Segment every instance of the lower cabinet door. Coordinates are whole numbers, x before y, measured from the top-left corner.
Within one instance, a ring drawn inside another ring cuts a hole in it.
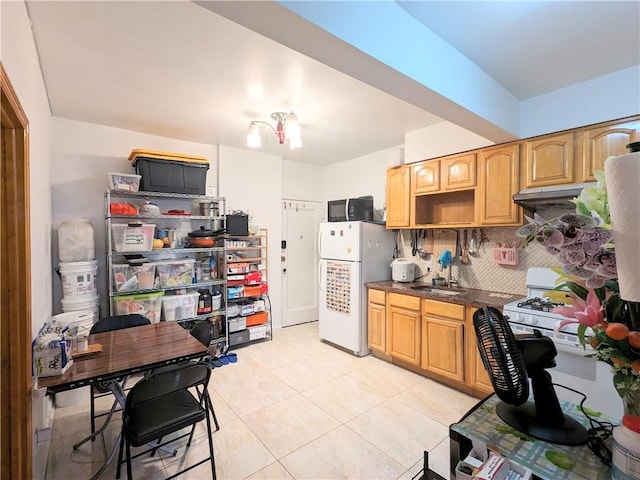
[[[389,306],[389,323],[390,329],[388,346],[390,355],[411,364],[418,366],[420,365],[420,312]]]
[[[385,354],[387,353],[386,329],[386,309],[385,305],[369,303],[368,308],[368,338],[369,348]]]
[[[463,347],[463,322],[433,317],[427,315],[423,316],[422,332],[421,368],[462,383],[464,382]]]

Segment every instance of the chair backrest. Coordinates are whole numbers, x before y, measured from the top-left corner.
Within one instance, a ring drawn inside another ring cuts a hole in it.
[[[140,314],[132,314],[128,315],[122,315],[106,317],[94,324],[89,333],[93,334],[111,331],[129,328],[143,325],[147,325],[151,323],[148,318]]]
[[[191,335],[199,341],[208,348],[214,336],[213,331],[214,328],[212,323],[208,321],[203,321],[196,324],[190,331]]]
[[[126,399],[125,412],[129,409],[137,406],[145,402],[159,398],[177,391],[199,386],[202,385],[204,389],[203,392],[207,396],[207,388],[210,376],[211,368],[207,365],[203,363],[188,363],[184,364],[177,364],[175,368],[161,371],[163,372],[154,374],[144,378],[134,385],[129,392]]]

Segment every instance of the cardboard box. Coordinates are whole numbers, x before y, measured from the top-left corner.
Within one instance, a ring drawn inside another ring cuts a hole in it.
[[[485,460],[472,477],[473,480],[504,480],[509,472],[510,466],[509,461],[504,457],[491,453],[486,461]]]
[[[471,480],[473,477],[473,472],[482,465],[482,461],[471,456],[467,456],[464,460],[460,460],[457,464],[455,470],[455,480]]]

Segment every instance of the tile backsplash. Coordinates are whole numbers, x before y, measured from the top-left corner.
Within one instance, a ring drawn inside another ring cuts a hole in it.
[[[465,265],[460,263],[460,256],[456,254],[452,269],[452,276],[458,280],[458,286],[463,287],[515,294],[526,294],[526,272],[529,267],[555,267],[560,266],[558,260],[541,246],[532,242],[527,248],[518,248],[519,260],[518,265],[500,265],[494,262],[494,247],[497,242],[504,246],[510,243],[515,247],[521,239],[515,235],[517,227],[483,228],[485,235],[488,239],[478,249],[478,253],[476,257],[469,256],[469,263]],[[410,231],[403,230],[397,234],[398,248],[400,252],[399,257],[403,257],[414,262],[417,266],[416,271],[416,277],[427,274],[418,280],[429,284],[436,273],[446,277],[449,272],[441,270],[436,258],[432,255],[423,260],[417,255],[413,257],[411,251],[411,238]],[[427,267],[429,260],[431,261],[431,270],[427,273]],[[458,230],[460,242],[462,238],[462,230]],[[472,234],[469,228],[469,240]],[[480,229],[475,229],[478,234]]]

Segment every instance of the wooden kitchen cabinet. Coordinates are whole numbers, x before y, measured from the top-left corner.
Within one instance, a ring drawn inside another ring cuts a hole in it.
[[[383,290],[368,289],[368,346],[373,351],[385,355],[387,354],[387,337],[386,333],[387,329],[386,320],[386,294]]]
[[[467,329],[467,334],[465,337],[465,366],[466,382],[469,387],[471,387],[474,394],[482,396],[487,395],[494,392],[489,376],[483,364],[479,351],[477,347],[475,331],[473,325],[473,313],[476,311],[477,307],[466,306],[465,314]]]
[[[525,143],[524,162],[524,179],[523,188],[531,188],[574,183],[574,132],[557,135],[549,135],[530,140]]]
[[[443,159],[441,161],[442,190],[446,191],[473,188],[476,186],[476,153],[467,153],[469,154],[457,155]]]
[[[423,300],[422,316],[421,357],[420,368],[461,383],[465,381],[464,370],[464,306],[431,300]]]
[[[405,295],[394,293],[388,293],[388,324],[389,328],[388,349],[390,355],[411,365],[420,366],[420,344],[421,340],[420,336],[421,322],[420,297]]]
[[[387,170],[386,189],[386,227],[389,229],[405,227],[409,227],[410,223],[410,188],[411,170],[409,165],[403,166]]]
[[[484,225],[494,225],[498,226],[511,225],[520,225],[522,221],[522,209],[513,202],[513,195],[519,191],[519,144],[507,144],[481,150],[478,155],[478,161],[480,168],[479,181],[480,185],[479,200],[479,224]]]
[[[580,164],[579,182],[595,181],[594,170],[604,170],[604,162],[610,156],[616,156],[628,153],[627,144],[640,140],[640,116],[639,118],[609,123],[602,125],[584,128],[579,131],[581,149],[578,160]]]
[[[419,194],[436,192],[440,190],[440,160],[433,160],[431,161],[423,161],[412,165],[411,174],[411,191],[412,195]]]

